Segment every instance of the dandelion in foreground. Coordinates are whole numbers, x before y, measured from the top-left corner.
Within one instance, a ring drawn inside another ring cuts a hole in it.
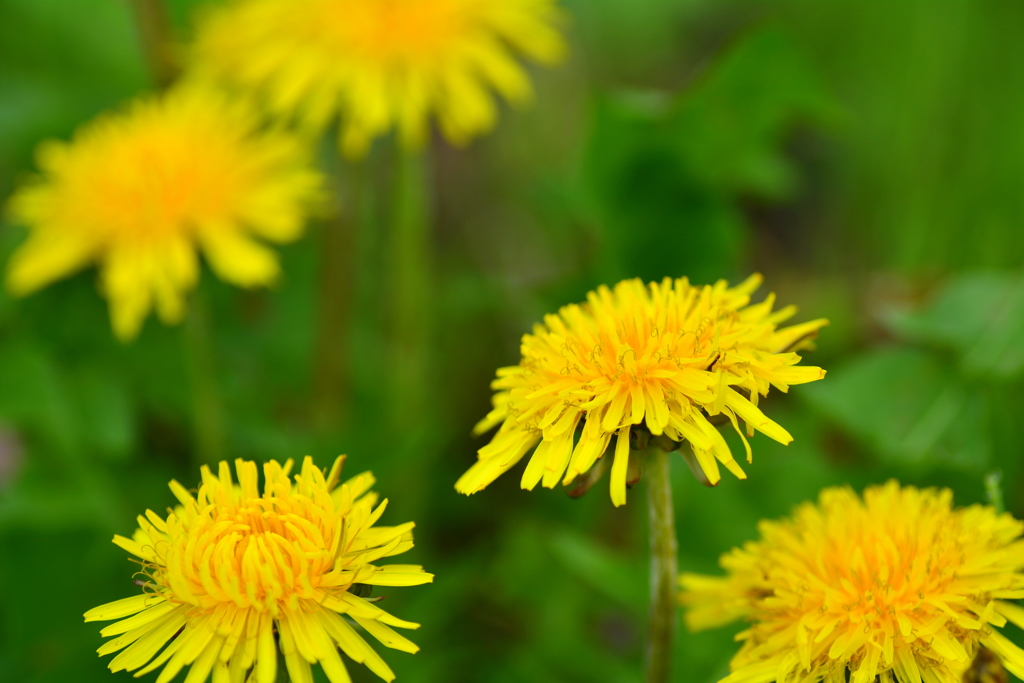
[[[254,112],[214,91],[194,86],[181,86],[167,94],[139,99],[123,111],[105,115],[81,128],[70,143],[50,142],[42,145],[37,156],[41,174],[15,193],[9,205],[13,220],[29,227],[28,241],[11,257],[6,276],[8,290],[19,295],[27,294],[95,262],[99,265],[101,290],[109,298],[113,330],[122,341],[134,338],[152,307],[166,323],[178,323],[185,311],[185,296],[195,285],[199,274],[197,250],[202,252],[215,272],[226,281],[245,287],[270,284],[279,272],[277,257],[256,238],[282,244],[300,236],[309,205],[319,196],[320,179],[299,142],[290,136],[260,130]]]
[[[522,488],[533,489],[539,482],[551,489],[561,480],[567,484],[596,465],[615,438],[611,478],[611,498],[616,507],[625,503],[631,431],[666,437],[674,442],[688,441],[693,450],[695,472],[714,486],[721,478],[716,460],[740,478],[746,477],[714,423],[727,419],[745,441],[748,463],[752,455],[745,436],[759,431],[787,445],[793,438],[758,408],[758,398],[773,386],[785,393],[789,386],[822,379],[822,368],[796,366],[801,359],[796,353],[828,321],[818,320],[779,329],[777,325],[796,314],[793,305],[773,312],[774,294],[754,306],[748,302],[762,280],[757,274],[732,289],[725,281],[698,288],[684,278],[645,285],[637,278],[589,293],[585,304],[566,306],[522,338],[520,365],[498,369],[492,412],[475,427],[478,434],[501,425],[491,442],[479,451],[478,460],[457,482],[456,489],[468,495],[481,490],[535,448],[522,478]]]
[[[817,505],[806,502],[788,519],[760,523],[761,539],[725,554],[720,561],[728,576],[722,578],[683,574],[681,602],[688,607],[687,622],[692,629],[706,629],[742,619],[752,624],[736,637],[745,643],[731,662],[732,673],[721,683],[807,682],[850,683],[959,683],[977,657],[983,663],[994,654],[1016,677],[1024,676],[1024,652],[998,631],[1008,620],[1024,628],[1024,610],[1010,600],[1024,597],[1024,524],[985,505],[954,509],[950,490],[902,488],[895,482],[866,489],[862,499],[848,487],[823,490]]]
[[[184,666],[192,665],[186,683],[202,683],[212,674],[216,683],[274,683],[280,648],[292,683],[312,683],[311,664],[319,663],[332,683],[348,683],[350,679],[338,649],[389,682],[395,678],[391,670],[354,627],[353,623],[388,647],[415,653],[419,648],[390,627],[416,629],[418,625],[392,616],[361,595],[364,586],[408,586],[429,583],[434,577],[415,565],[375,565],[382,559],[411,549],[413,522],[391,527],[375,526],[388,501],[377,503],[372,474],[363,473],[338,486],[344,457],[337,459],[327,476],[306,457],[299,473],[289,480],[293,461],[265,463],[263,494],[257,489],[257,466],[251,461],[236,460],[238,483],[234,483],[227,463],[221,462],[217,476],[204,466],[199,490],[194,496],[173,480],[169,486],[181,504],[163,517],[149,510],[138,518],[139,528],[131,539],[115,535],[114,543],[139,558],[144,594],[103,605],[85,613],[86,621],[121,620],[101,630],[103,636],[117,636],[98,649],[100,656],[122,650],[109,664],[111,671],[130,670],[138,677],[163,666],[158,683],[170,682]]]
[[[395,128],[406,146],[416,147],[426,139],[430,117],[435,117],[444,135],[458,146],[494,127],[497,113],[492,90],[515,104],[529,99],[532,93],[529,78],[516,57],[522,56],[547,65],[561,60],[566,48],[556,27],[560,14],[554,0],[236,0],[222,9],[209,14],[199,28],[194,55],[194,70],[260,96],[272,112],[318,131],[341,115],[341,145],[349,157],[363,156],[373,139]]]

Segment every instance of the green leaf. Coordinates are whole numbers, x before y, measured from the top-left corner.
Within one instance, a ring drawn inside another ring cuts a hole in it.
[[[897,333],[907,339],[954,350],[958,353],[961,370],[968,376],[1005,381],[1019,378],[1024,370],[1024,296],[1024,277],[1017,273],[1001,272],[963,274],[950,279],[935,294],[928,305],[916,312],[889,312],[886,323]]]
[[[777,200],[791,197],[800,185],[796,170],[786,153],[786,142],[798,124],[823,125],[838,118],[839,111],[806,57],[799,50],[790,36],[778,26],[770,24],[739,41],[691,91],[683,93],[672,116],[671,125],[689,167],[708,185],[726,188],[737,194],[750,194]]]
[[[819,124],[834,116],[835,108],[806,61],[783,31],[771,25],[747,36],[688,89],[677,93],[654,91],[622,91],[597,98],[594,105],[593,126],[584,159],[585,192],[595,219],[601,265],[611,276],[659,279],[667,275],[686,274],[699,283],[734,274],[748,232],[742,201],[752,196],[776,202],[793,197],[800,185],[798,175],[785,150],[794,126],[804,122]]]
[[[704,183],[682,152],[668,116],[672,101],[659,93],[622,93],[600,99],[595,106],[595,124],[587,154],[586,181],[598,232],[600,262],[610,279],[637,276],[653,281],[668,275],[688,275],[696,281],[712,281],[731,271],[738,258],[745,233],[743,217],[734,201],[724,189]]]
[[[828,380],[805,388],[803,394],[811,403],[868,446],[882,459],[891,464],[916,465],[943,465],[974,470],[985,467],[991,459],[991,446],[986,427],[988,408],[987,398],[980,390],[966,385],[953,370],[925,351],[901,348],[875,351],[829,373]]]

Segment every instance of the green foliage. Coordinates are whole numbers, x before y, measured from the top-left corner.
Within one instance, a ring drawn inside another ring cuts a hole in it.
[[[965,0],[935,3],[924,0],[838,0],[824,4],[809,0],[784,0],[780,4],[791,28],[842,93],[852,118],[837,141],[832,192],[854,200],[837,209],[836,225],[827,231],[827,241],[840,236],[871,256],[877,266],[937,274],[952,268],[1020,267],[1024,261],[1024,233],[1016,228],[1024,218],[1024,193],[1018,192],[1015,179],[1024,175],[1024,130],[1017,124],[1024,115],[1024,90],[1016,86],[1024,79],[1024,44],[1015,38],[1024,22],[1024,6],[1019,3],[982,3]]]
[[[658,91],[630,91],[601,96],[596,103],[593,128],[584,163],[588,189],[598,222],[606,270],[618,277],[637,276],[653,280],[675,272],[687,273],[696,282],[711,281],[733,271],[743,249],[747,228],[741,200],[749,197],[772,202],[791,198],[800,186],[798,174],[783,145],[796,124],[818,124],[835,116],[835,106],[789,36],[777,26],[770,25],[747,34],[686,89],[674,94]]]
[[[1019,273],[986,272],[961,274],[940,284],[924,303],[913,308],[883,308],[882,321],[900,343],[882,346],[832,370],[829,382],[809,388],[804,394],[814,406],[885,461],[897,466],[914,466],[919,472],[942,467],[965,470],[977,478],[994,463],[1016,469],[1016,454],[1001,446],[998,435],[1012,426],[998,424],[1007,419],[1017,422],[1016,416],[994,408],[1002,392],[1020,392],[1024,353],[1019,340],[1024,329],[1024,288]]]
[[[1024,346],[1020,343],[1024,335],[1024,278],[1017,274],[1000,272],[963,274],[944,283],[927,307],[916,311],[893,311],[886,322],[899,336],[910,341],[953,352],[958,371],[967,377],[981,381],[1008,382],[1019,380],[1024,369]]]
[[[990,443],[985,432],[986,414],[983,395],[975,394],[938,359],[917,349],[883,349],[865,355],[846,365],[836,368],[822,389],[810,388],[807,394],[820,409],[892,464],[943,465],[980,469],[988,467],[992,456]]]
[[[39,139],[56,135],[65,136],[83,120],[121,102],[145,86],[144,68],[141,63],[130,17],[119,4],[98,1],[78,2],[63,0],[4,0],[0,5],[0,86],[3,105],[0,109],[0,195],[6,195],[12,184],[12,178],[28,170],[32,148]]]
[[[755,536],[758,519],[781,516],[825,486],[847,483],[857,488],[893,477],[917,485],[952,485],[961,504],[986,500],[986,474],[999,469],[1007,509],[1024,514],[1024,386],[1024,283],[1021,266],[1024,84],[1021,4],[862,0],[744,2],[580,0],[566,3],[573,54],[566,66],[536,73],[537,97],[531,109],[503,111],[498,131],[464,151],[435,144],[430,165],[429,295],[416,313],[430,325],[418,336],[429,393],[420,413],[396,423],[392,396],[405,366],[391,314],[389,146],[378,146],[363,169],[329,167],[339,186],[358,188],[340,204],[351,245],[349,314],[326,352],[319,348],[326,216],[303,240],[280,250],[284,276],[275,289],[253,292],[233,290],[205,272],[198,296],[208,318],[213,347],[212,378],[224,406],[227,456],[257,459],[314,456],[321,465],[348,451],[348,472],[373,469],[390,504],[384,521],[416,520],[417,546],[407,557],[438,575],[434,585],[387,591],[387,609],[424,626],[412,636],[423,652],[388,656],[401,682],[640,681],[647,586],[644,482],[631,491],[627,507],[612,509],[604,480],[579,501],[551,491],[521,492],[516,469],[472,499],[455,495],[452,485],[485,441],[468,436],[472,425],[490,409],[488,385],[496,368],[516,362],[519,337],[544,314],[622,277],[688,276],[699,283],[761,270],[782,301],[801,304],[800,319],[833,318],[810,362],[829,370],[825,381],[768,397],[763,409],[796,437],[788,448],[756,436],[746,482],[727,477],[715,490],[699,486],[680,459],[674,465],[681,570],[715,573],[718,555]],[[114,341],[91,269],[20,300],[0,292],[0,681],[109,681],[96,625],[81,623],[85,609],[133,593],[132,566],[109,538],[132,531],[137,513],[174,504],[166,481],[198,481],[189,365],[183,331],[150,320],[137,341],[125,346]],[[40,139],[68,136],[79,123],[149,88],[127,3],[102,0],[0,0],[0,197],[33,169],[32,150]],[[676,680],[709,683],[726,676],[736,627],[676,637]],[[317,398],[322,358],[334,348],[349,364],[342,411],[326,419]],[[185,39],[202,0],[169,2],[178,37]],[[2,226],[2,262],[24,238],[23,226]],[[894,281],[907,296],[895,297],[878,281]],[[354,681],[373,677],[353,666]]]

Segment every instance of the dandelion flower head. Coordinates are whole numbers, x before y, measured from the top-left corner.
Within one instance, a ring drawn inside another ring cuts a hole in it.
[[[426,138],[430,117],[435,117],[443,133],[452,143],[461,145],[494,127],[497,113],[492,90],[515,104],[531,98],[530,80],[517,59],[519,55],[547,65],[559,61],[566,49],[556,26],[560,14],[554,0],[237,0],[208,15],[199,27],[194,56],[195,71],[261,96],[272,112],[318,130],[340,115],[342,148],[350,157],[362,156],[374,138],[395,128],[406,146],[418,146]]]
[[[256,463],[236,460],[238,483],[234,483],[228,463],[221,462],[216,476],[204,466],[199,490],[194,496],[174,480],[169,486],[180,504],[164,517],[147,509],[132,539],[115,535],[113,542],[139,559],[143,594],[102,605],[85,613],[86,621],[121,620],[103,629],[101,635],[114,637],[97,650],[102,655],[122,651],[108,664],[111,671],[130,670],[137,676],[164,667],[156,682],[167,683],[189,664],[187,683],[202,683],[212,674],[216,683],[273,683],[276,679],[279,647],[292,683],[312,683],[311,665],[319,663],[332,683],[348,683],[350,679],[338,649],[385,680],[394,680],[392,671],[353,624],[388,647],[414,653],[418,648],[391,627],[416,629],[419,625],[398,619],[359,594],[361,586],[408,586],[429,583],[433,577],[418,566],[374,563],[411,549],[413,522],[391,527],[375,526],[387,505],[369,490],[375,479],[367,472],[340,484],[342,457],[326,475],[306,457],[299,473],[290,479],[293,461],[265,463],[263,493],[259,493]]]
[[[711,419],[728,419],[744,439],[749,463],[752,454],[744,436],[759,431],[784,444],[793,438],[758,408],[758,398],[773,386],[784,392],[791,385],[815,381],[825,376],[821,368],[797,366],[801,358],[795,352],[828,321],[818,320],[782,328],[777,325],[796,314],[793,305],[773,312],[774,296],[750,306],[750,297],[762,280],[757,274],[734,288],[722,280],[712,286],[693,286],[684,278],[645,285],[637,278],[589,293],[585,304],[566,306],[522,338],[520,364],[499,369],[492,385],[494,410],[475,427],[478,434],[501,424],[491,442],[478,451],[478,461],[460,478],[455,488],[468,495],[484,488],[535,448],[521,480],[523,488],[567,484],[596,465],[615,436],[614,458],[611,467],[611,497],[615,506],[625,504],[630,433],[641,428],[677,442],[689,441],[700,473],[713,485],[720,480],[718,461],[741,479],[746,476]]]
[[[13,256],[7,268],[7,286],[14,294],[27,294],[95,262],[100,268],[100,288],[109,300],[113,329],[122,340],[134,338],[152,307],[167,324],[179,321],[185,312],[185,295],[195,286],[199,273],[197,251],[201,251],[215,272],[226,281],[246,287],[272,283],[279,270],[276,254],[257,240],[286,243],[300,236],[307,211],[318,196],[321,181],[300,143],[290,135],[260,131],[257,116],[246,107],[204,87],[181,86],[167,94],[141,98],[122,111],[105,115],[83,126],[69,143],[45,142],[37,156],[41,173],[16,192],[9,205],[13,219],[29,228],[29,239]]]
[[[950,490],[920,489],[891,483],[866,489],[862,498],[847,487],[824,489],[817,504],[804,503],[791,518],[760,523],[760,540],[733,550],[720,558],[727,577],[682,575],[682,603],[689,608],[686,619],[692,629],[706,629],[742,619],[752,624],[736,638],[745,642],[730,664],[732,672],[722,683],[807,682],[850,683],[959,683],[982,646],[993,652],[1016,677],[1024,676],[1024,652],[997,630],[1009,621],[1024,627],[1024,609],[1009,600],[1024,597],[1024,524],[985,505],[954,509]]]

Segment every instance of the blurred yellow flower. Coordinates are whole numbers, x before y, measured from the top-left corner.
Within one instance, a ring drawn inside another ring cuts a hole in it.
[[[29,238],[9,262],[5,281],[12,294],[28,294],[95,261],[101,269],[101,289],[109,299],[114,332],[123,340],[134,338],[152,306],[166,323],[179,322],[185,311],[185,295],[195,286],[198,276],[197,250],[201,250],[218,276],[245,287],[272,283],[279,270],[276,254],[253,238],[282,243],[296,239],[303,229],[306,212],[320,193],[321,180],[298,141],[284,134],[260,131],[256,114],[218,93],[195,86],[183,86],[165,95],[140,99],[121,112],[106,115],[81,127],[70,143],[48,142],[37,153],[41,175],[20,188],[10,200],[12,219],[29,227]]]
[[[801,682],[852,683],[960,683],[982,645],[996,654],[1015,676],[1024,676],[1024,652],[995,629],[1010,621],[1024,628],[1024,609],[1008,600],[1024,597],[1024,524],[985,505],[953,509],[950,490],[902,488],[895,481],[865,490],[863,500],[848,487],[823,490],[817,505],[805,502],[790,519],[760,523],[761,540],[733,550],[720,559],[728,575],[723,578],[683,574],[681,602],[689,608],[686,619],[692,629],[706,629],[742,619],[751,625],[736,638],[745,641],[723,683]]]
[[[141,669],[136,676],[164,667],[156,682],[165,683],[191,664],[186,683],[202,683],[212,674],[216,683],[273,683],[276,679],[279,646],[292,683],[312,683],[311,664],[320,663],[331,683],[350,683],[338,649],[388,682],[395,678],[390,668],[351,625],[350,620],[388,647],[415,653],[419,648],[390,627],[418,628],[418,624],[397,619],[353,591],[363,586],[406,586],[430,583],[434,577],[415,565],[374,566],[375,561],[403,553],[412,547],[412,522],[393,527],[374,527],[388,503],[369,491],[375,480],[369,472],[358,475],[338,487],[344,458],[338,458],[326,477],[307,455],[293,483],[289,478],[293,462],[264,464],[264,494],[259,494],[257,468],[252,461],[236,460],[238,483],[233,483],[229,465],[222,461],[216,476],[204,465],[201,484],[195,497],[174,480],[169,486],[181,504],[164,518],[150,510],[138,518],[139,528],[131,539],[115,535],[114,543],[141,559],[143,594],[100,606],[84,614],[87,621],[122,619],[100,631],[103,636],[117,636],[98,649],[101,656],[123,649],[108,665],[112,671]]]
[[[612,289],[603,286],[588,295],[586,304],[566,306],[523,337],[520,365],[498,369],[492,412],[476,426],[476,434],[502,424],[492,441],[478,452],[478,461],[457,481],[456,489],[467,494],[478,492],[509,469],[539,442],[522,477],[522,488],[554,487],[560,478],[565,484],[587,471],[603,456],[614,435],[616,442],[611,470],[611,498],[616,507],[625,503],[630,431],[635,425],[678,442],[689,441],[700,469],[711,485],[721,480],[716,459],[741,479],[746,477],[709,417],[726,417],[743,437],[749,463],[752,454],[737,420],[744,419],[748,436],[757,430],[786,445],[793,438],[757,408],[758,396],[767,394],[770,385],[787,392],[789,386],[822,379],[825,371],[816,367],[796,367],[801,357],[793,352],[828,322],[817,320],[780,329],[776,325],[796,314],[793,305],[773,312],[774,294],[755,306],[748,302],[762,280],[757,274],[734,288],[721,280],[713,286],[694,287],[684,278],[645,285],[638,279],[622,281]]]
[[[342,147],[349,157],[363,156],[373,139],[395,128],[406,146],[423,144],[432,115],[449,141],[460,145],[494,127],[497,111],[491,89],[513,102],[528,100],[532,93],[529,77],[515,58],[519,55],[547,64],[559,61],[566,48],[555,26],[560,16],[554,0],[236,0],[224,8],[209,13],[198,32],[194,54],[194,69],[263,97],[270,110],[319,131],[340,114]]]

